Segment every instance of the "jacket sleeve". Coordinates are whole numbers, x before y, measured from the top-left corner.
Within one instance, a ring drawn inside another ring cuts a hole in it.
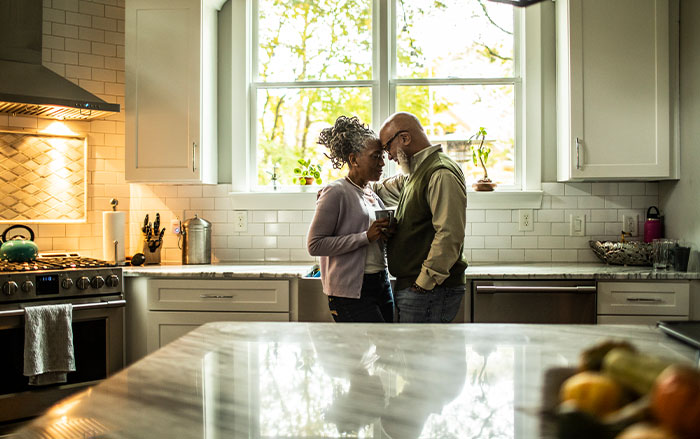
[[[333,256],[347,253],[369,244],[366,230],[356,233],[339,235],[337,231],[338,225],[353,213],[343,211],[348,207],[343,198],[343,191],[338,187],[328,186],[321,191],[317,200],[315,213],[308,233],[307,248],[310,256]]]

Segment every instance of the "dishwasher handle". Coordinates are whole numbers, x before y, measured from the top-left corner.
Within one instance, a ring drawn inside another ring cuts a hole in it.
[[[575,286],[534,286],[516,285],[512,286],[496,285],[476,285],[475,290],[477,294],[513,293],[596,293],[597,287],[593,285]]]

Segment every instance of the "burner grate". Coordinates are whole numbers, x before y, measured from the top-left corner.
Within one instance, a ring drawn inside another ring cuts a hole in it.
[[[29,262],[16,262],[0,261],[0,272],[20,272],[29,271],[52,270],[57,270],[77,268],[88,268],[111,267],[116,267],[114,263],[97,259],[82,257],[41,257],[36,260]]]

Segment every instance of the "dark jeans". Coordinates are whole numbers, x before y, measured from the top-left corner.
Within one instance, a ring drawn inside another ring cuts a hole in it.
[[[409,288],[396,291],[396,304],[399,323],[449,323],[454,319],[458,312],[461,303],[465,294],[465,285],[451,287],[437,286],[431,291],[426,293],[416,292]]]
[[[361,291],[361,297],[358,299],[332,296],[328,296],[329,308],[333,317],[336,322],[385,322],[392,323],[394,312],[394,301],[390,281],[386,270],[382,272],[364,275]]]

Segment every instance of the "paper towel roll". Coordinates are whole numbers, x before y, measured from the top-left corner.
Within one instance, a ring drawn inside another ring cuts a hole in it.
[[[115,261],[115,246],[114,241],[117,241],[117,257],[116,263],[121,263],[125,261],[125,212],[119,211],[103,211],[103,259],[107,261]]]

